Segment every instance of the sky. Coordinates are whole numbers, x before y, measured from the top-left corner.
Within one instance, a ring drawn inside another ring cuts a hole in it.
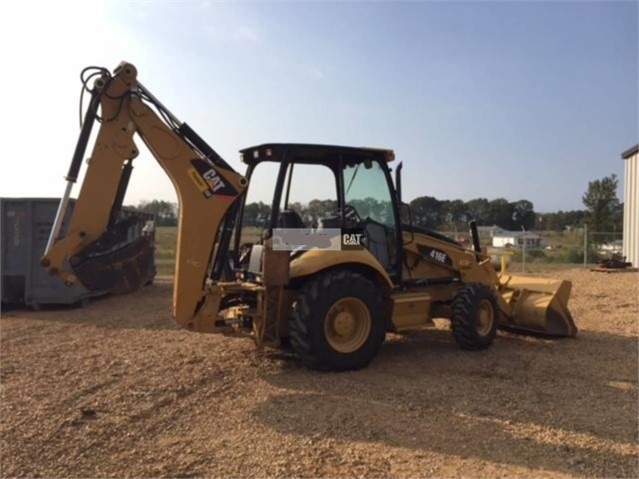
[[[4,69],[1,77],[3,150],[0,190],[1,197],[60,197],[64,189],[64,179],[79,133],[80,70],[92,64],[113,69],[124,59],[137,67],[139,80],[181,120],[188,123],[240,173],[246,169],[239,159],[239,149],[267,142],[325,143],[393,149],[403,168],[404,200],[426,195],[442,199],[505,198],[510,201],[531,200],[537,212],[583,209],[582,197],[590,181],[615,173],[620,179],[618,198],[623,199],[623,165],[619,154],[639,142],[638,2],[593,1],[353,2],[38,2],[22,2],[3,5],[0,32]],[[140,155],[136,160],[125,204],[154,199],[178,201],[172,183],[139,139]],[[269,203],[268,175],[251,185],[252,197]],[[320,193],[318,182],[309,176],[307,200]]]

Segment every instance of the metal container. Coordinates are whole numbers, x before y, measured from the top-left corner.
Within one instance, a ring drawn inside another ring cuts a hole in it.
[[[55,304],[69,305],[74,304],[86,304],[89,298],[103,293],[90,292],[82,286],[66,286],[59,278],[49,276],[39,263],[46,246],[60,200],[59,198],[0,198],[1,255],[0,296],[3,304],[23,304],[33,309],[39,309],[42,305]],[[63,235],[76,202],[71,199],[61,229]],[[142,220],[153,220],[153,215],[124,210],[121,216],[140,215]],[[129,241],[142,234],[142,226],[130,228]]]

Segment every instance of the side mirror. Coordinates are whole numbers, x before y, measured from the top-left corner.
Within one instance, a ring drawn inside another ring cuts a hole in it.
[[[399,210],[400,222],[403,224],[408,224],[412,225],[412,220],[410,208],[409,204],[404,203],[400,203]]]

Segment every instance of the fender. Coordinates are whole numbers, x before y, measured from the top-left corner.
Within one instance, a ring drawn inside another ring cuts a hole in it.
[[[361,265],[375,271],[382,280],[383,284],[392,290],[393,286],[393,282],[387,273],[380,265],[373,255],[366,249],[357,250],[337,251],[321,249],[312,249],[305,252],[291,261],[290,268],[290,278],[293,279],[308,276],[319,272],[326,269],[341,265]]]

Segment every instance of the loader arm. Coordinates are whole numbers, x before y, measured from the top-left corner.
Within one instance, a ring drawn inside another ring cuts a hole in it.
[[[141,257],[140,246],[130,245],[114,250],[104,250],[114,226],[114,212],[119,210],[128,182],[132,161],[139,153],[133,137],[138,135],[170,178],[177,192],[179,207],[175,276],[173,295],[173,316],[180,325],[191,330],[211,332],[221,297],[211,293],[211,284],[220,279],[227,256],[234,213],[239,198],[248,185],[246,179],[235,171],[187,125],[178,121],[137,79],[137,70],[133,65],[123,62],[111,74],[104,69],[95,82],[92,97],[67,179],[67,187],[59,209],[49,243],[40,264],[51,274],[59,276],[68,284],[81,284],[90,289],[123,292],[137,288],[134,271]],[[82,185],[64,238],[58,235],[72,183],[76,181],[94,120],[99,121],[100,126]],[[97,116],[99,105],[101,118]]]

